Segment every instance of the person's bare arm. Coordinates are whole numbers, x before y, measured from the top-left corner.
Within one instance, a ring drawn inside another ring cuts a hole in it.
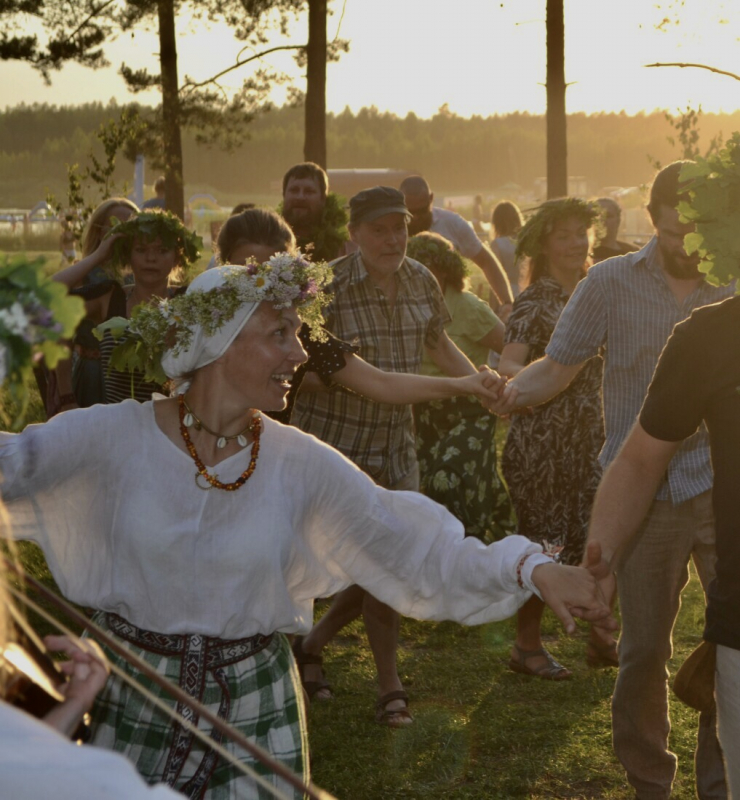
[[[444,330],[440,335],[435,348],[426,347],[429,356],[440,370],[451,377],[460,377],[475,374],[477,370],[467,357],[452,341]]]
[[[489,369],[457,378],[433,377],[404,373],[384,372],[353,354],[347,354],[345,358],[347,365],[332,376],[335,381],[349,389],[374,401],[392,404],[410,404],[448,398],[460,395],[475,395],[485,403],[494,402],[503,383],[497,374]]]
[[[649,435],[637,421],[617,456],[605,472],[596,495],[591,515],[587,545],[594,543],[600,547],[603,571],[613,571],[619,552],[636,533],[648,512],[668,466],[681,443],[659,440]]]
[[[505,345],[501,353],[501,357],[497,368],[501,375],[511,378],[518,374],[527,365],[530,351],[530,346],[524,343],[512,342]]]
[[[553,360],[548,355],[525,367],[510,381],[502,392],[499,400],[492,410],[497,414],[504,415],[509,414],[519,408],[539,405],[551,399],[564,390],[571,382],[583,366],[585,362],[573,365],[563,365]]]
[[[482,245],[478,254],[471,259],[483,272],[491,288],[498,299],[504,311],[505,317],[505,310],[510,310],[510,307],[513,302],[513,295],[509,280],[500,262],[486,246]]]
[[[74,288],[81,284],[85,277],[96,267],[101,266],[107,262],[110,257],[114,243],[121,236],[110,236],[105,238],[94,252],[71,265],[59,271],[52,276],[52,279],[65,285],[70,289]]]

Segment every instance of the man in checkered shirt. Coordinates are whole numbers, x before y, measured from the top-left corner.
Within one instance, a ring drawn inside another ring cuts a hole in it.
[[[453,378],[474,373],[476,368],[448,337],[443,328],[450,319],[437,281],[425,267],[406,256],[409,213],[402,193],[394,188],[379,186],[359,193],[350,200],[350,235],[359,250],[334,262],[333,298],[326,315],[326,328],[339,338],[358,345],[361,357],[384,371],[418,373],[425,348],[442,371]],[[374,403],[336,384],[326,391],[302,393],[295,404],[294,423],[339,450],[386,489],[419,491],[419,479],[410,406]],[[378,671],[379,697],[376,719],[382,723],[397,727],[413,721],[396,667],[399,614],[355,586],[337,596],[328,612],[301,643],[298,660],[304,659],[306,683],[318,684],[317,700],[331,696],[320,670],[320,651],[341,628],[362,614]]]

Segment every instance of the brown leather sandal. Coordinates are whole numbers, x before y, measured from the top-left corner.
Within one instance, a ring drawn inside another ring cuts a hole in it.
[[[619,667],[619,660],[617,647],[617,643],[613,641],[609,644],[597,644],[593,641],[589,641],[586,650],[586,662],[589,667],[599,669],[597,668]]]
[[[572,675],[571,671],[556,661],[546,649],[540,648],[533,650],[522,650],[515,643],[513,647],[518,656],[518,661],[511,658],[508,664],[509,669],[518,673],[553,681],[560,681],[570,679]],[[536,657],[544,657],[545,661],[539,668],[531,668],[526,665],[527,660]]]
[[[302,644],[303,636],[295,636],[292,646],[293,653],[298,669],[302,685],[311,702],[319,691],[326,690],[330,693],[330,697],[316,697],[317,702],[334,699],[330,683],[324,679],[322,670],[322,676],[320,680],[316,681],[307,681],[305,678],[305,665],[314,665],[323,666],[323,656],[312,654],[304,651]]]
[[[379,698],[376,705],[375,721],[379,724],[394,728],[400,728],[412,723],[414,719],[408,706],[408,695],[402,690],[397,690],[388,693]],[[386,706],[396,700],[402,700],[406,704],[405,707],[397,709],[387,709]]]

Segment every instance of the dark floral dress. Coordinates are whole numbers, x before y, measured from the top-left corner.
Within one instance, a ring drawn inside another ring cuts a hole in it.
[[[561,562],[568,564],[578,564],[582,558],[592,504],[601,475],[598,456],[604,441],[604,428],[601,393],[602,359],[598,356],[589,360],[564,392],[546,403],[513,416],[502,459],[502,471],[507,482],[518,520],[518,532],[534,541],[561,548]],[[569,297],[559,282],[546,276],[525,289],[516,300],[506,328],[505,342],[529,345],[529,362],[542,357],[560,315]]]
[[[487,543],[498,540],[515,531],[511,502],[498,472],[495,436],[496,416],[486,412],[475,397],[459,397],[419,404],[414,407],[421,488],[424,494],[444,506],[463,523],[466,536],[474,536]]]
[[[499,475],[495,436],[496,417],[484,409],[475,397],[459,397],[417,404],[414,409],[421,492],[444,506],[463,523],[466,536],[474,536],[487,543],[500,539],[515,530],[511,501]],[[499,322],[488,305],[469,292],[460,292],[447,288],[444,299],[452,318],[445,330],[454,343],[477,365],[485,362],[489,351],[478,343]],[[422,370],[428,374],[436,374],[426,356]]]

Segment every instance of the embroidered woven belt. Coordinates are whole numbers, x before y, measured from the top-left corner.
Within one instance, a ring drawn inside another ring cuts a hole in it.
[[[230,640],[194,634],[183,635],[158,633],[139,628],[114,613],[106,612],[105,616],[108,627],[116,635],[148,651],[171,657],[186,656],[191,657],[202,652],[204,663],[204,668],[208,670],[236,663],[259,652],[272,642],[274,634],[265,635],[261,634],[236,640]]]
[[[114,613],[105,612],[105,621],[109,630],[117,636],[147,651],[170,657],[181,659],[179,684],[184,691],[198,701],[202,701],[206,682],[206,674],[210,672],[222,693],[217,714],[224,720],[228,720],[232,701],[229,685],[223,667],[240,662],[258,653],[271,643],[275,634],[258,635],[236,640],[229,640],[195,634],[183,635],[158,633],[139,628]],[[194,737],[180,725],[173,723],[174,733],[161,780],[169,785],[174,786],[191,751]],[[178,787],[178,791],[191,798],[202,798],[219,759],[213,749],[207,749],[193,776],[184,786]],[[178,702],[177,711],[182,717],[194,725],[198,724],[199,715],[186,704]],[[214,730],[210,735],[217,743],[223,743],[223,735]]]

